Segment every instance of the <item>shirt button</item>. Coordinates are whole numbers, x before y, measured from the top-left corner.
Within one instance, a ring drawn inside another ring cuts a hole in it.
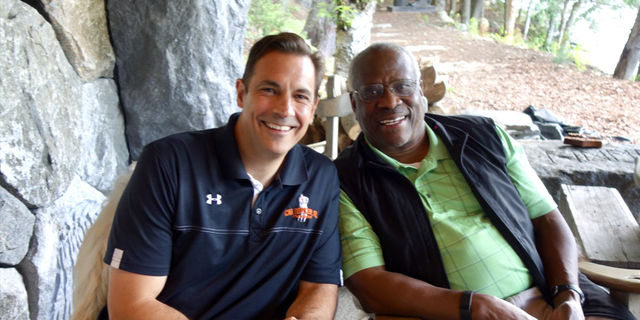
[[[257,214],[261,214],[262,213],[262,209],[261,208],[257,208],[256,211]]]
[[[428,197],[426,198],[431,198],[431,195],[429,194],[425,195]]]

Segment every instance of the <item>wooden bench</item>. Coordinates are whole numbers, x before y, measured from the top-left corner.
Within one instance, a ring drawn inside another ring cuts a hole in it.
[[[601,187],[568,185],[562,184],[561,189],[560,209],[572,232],[584,257],[579,264],[580,270],[594,282],[610,289],[612,294],[626,305],[636,317],[640,317],[640,227],[617,190],[613,188]]]

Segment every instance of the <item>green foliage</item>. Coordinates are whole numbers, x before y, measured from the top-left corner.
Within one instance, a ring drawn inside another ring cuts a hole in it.
[[[561,64],[565,63],[570,60],[571,55],[570,50],[566,47],[562,47],[558,50],[555,50],[555,56],[553,60],[554,63]],[[557,44],[555,47],[557,48]]]
[[[590,63],[586,57],[586,51],[579,45],[575,45],[571,47],[569,46],[562,46],[555,52],[555,56],[552,62],[559,64],[568,63],[572,62],[576,67],[581,72],[585,71],[587,66]],[[557,45],[554,47],[557,48]]]
[[[306,21],[298,19],[294,16],[298,9],[296,6],[290,6],[275,0],[253,0],[251,3],[248,16],[248,23],[246,37],[250,42],[254,42],[267,35],[282,32],[293,32],[301,35]]]
[[[366,6],[366,5],[372,1],[377,1],[381,3],[385,0],[334,0],[329,3],[319,3],[318,6],[319,11],[318,15],[325,18],[331,18],[336,24],[337,27],[343,30],[348,30],[351,26],[356,13],[363,10]]]
[[[469,22],[469,23],[467,31],[470,34],[474,35],[478,35],[479,33],[479,24],[478,20],[474,17],[472,17]]]
[[[429,23],[430,19],[428,15],[427,14],[423,14],[422,17],[423,22],[428,23]]]

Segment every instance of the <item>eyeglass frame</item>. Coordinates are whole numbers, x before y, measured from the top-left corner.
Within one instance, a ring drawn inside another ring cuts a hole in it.
[[[415,91],[418,86],[422,83],[422,79],[416,79],[418,80],[410,79],[399,79],[392,81],[386,85],[380,83],[376,83],[364,85],[358,89],[350,92],[357,95],[362,101],[367,102],[374,102],[379,100],[384,94],[385,89],[389,90],[391,93],[400,98],[411,96]],[[368,86],[372,86],[374,85],[380,85],[383,87],[382,94],[377,98],[373,100],[366,100],[362,98],[361,94],[361,90]],[[415,85],[411,93],[404,95],[398,95],[392,85],[395,83],[403,81],[411,81],[411,83]]]

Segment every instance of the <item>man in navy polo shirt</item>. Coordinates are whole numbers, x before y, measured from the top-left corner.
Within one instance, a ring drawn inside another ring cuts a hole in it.
[[[304,40],[295,34],[284,33],[263,38],[251,50],[243,78],[236,81],[238,105],[244,110],[231,116],[228,124],[221,128],[173,135],[154,142],[145,147],[116,212],[105,260],[110,266],[108,313],[104,310],[99,318],[128,319],[332,319],[337,305],[337,290],[340,283],[341,251],[337,228],[339,184],[334,166],[328,158],[297,143],[307,130],[318,102],[318,90],[323,71],[321,56],[312,52]]]

